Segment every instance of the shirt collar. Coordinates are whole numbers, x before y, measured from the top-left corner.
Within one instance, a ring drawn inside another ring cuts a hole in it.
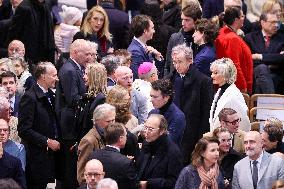
[[[260,155],[256,160],[258,163],[257,165],[258,167],[259,168],[261,164],[263,155],[263,150]],[[255,160],[250,159],[251,164],[253,164],[251,163]]]
[[[47,93],[48,91],[49,90],[45,90],[39,83],[37,83],[39,87],[43,92],[43,93]]]
[[[81,71],[82,70],[82,66],[75,61],[75,60],[70,57],[70,59],[74,61],[74,62],[78,67]]]
[[[120,152],[120,149],[118,147],[111,145],[105,145],[108,147],[114,148]]]
[[[134,38],[138,43],[142,45],[145,50],[147,49],[146,43],[145,45],[141,40],[140,40],[134,36]]]

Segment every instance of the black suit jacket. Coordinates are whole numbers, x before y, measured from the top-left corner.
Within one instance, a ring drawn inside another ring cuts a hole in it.
[[[21,95],[17,93],[15,95],[15,101],[13,109],[13,112],[11,112],[11,115],[17,117],[18,117],[19,105],[21,99]]]
[[[26,189],[26,181],[24,172],[21,165],[21,161],[17,158],[13,156],[12,156],[4,151],[2,158],[0,158],[0,179],[7,178],[11,178],[15,180],[23,189]]]
[[[102,162],[104,168],[105,174],[105,178],[110,178],[115,179],[117,183],[119,188],[124,189],[131,189],[136,188],[136,172],[134,164],[135,163],[128,158],[120,153],[117,149],[108,146],[104,149],[96,150],[91,154],[89,159],[97,159]]]
[[[277,32],[276,34],[272,36],[270,40],[270,44],[268,48],[265,47],[265,43],[263,35],[261,30],[260,30],[249,33],[245,36],[245,40],[249,47],[250,47],[252,54],[257,53],[262,54],[264,60],[260,61],[254,61],[254,65],[263,63],[268,64],[276,64],[283,63],[284,59],[284,54],[280,54],[280,52],[284,50],[284,36],[281,32]]]
[[[19,118],[18,130],[18,134],[22,139],[25,146],[26,152],[27,163],[26,168],[27,179],[31,179],[32,182],[47,182],[52,181],[55,177],[55,153],[49,149],[47,149],[47,138],[55,139],[57,134],[59,138],[60,131],[58,125],[56,121],[56,117],[54,107],[54,96],[50,95],[50,99],[52,104],[49,102],[48,98],[43,92],[41,88],[36,84],[25,92],[20,102],[18,120]],[[52,94],[51,90],[48,92]]]
[[[75,112],[78,105],[79,101],[86,92],[85,84],[83,78],[83,73],[73,60],[70,57],[67,62],[64,63],[59,72],[59,81],[57,86],[56,95],[56,111],[60,121],[62,136],[64,140],[76,140],[78,131],[76,131],[75,122]]]
[[[214,92],[213,91],[213,85],[211,79],[197,70],[197,68],[193,65],[191,65],[187,74],[183,77],[180,91],[175,90],[174,102],[185,115],[186,122],[186,126],[181,144],[185,159],[186,163],[189,163],[191,154],[197,142],[202,136],[204,133],[209,132],[210,127],[208,119],[209,121],[210,110],[213,99]],[[175,71],[170,75],[168,77],[174,85],[178,73]],[[176,94],[180,94],[179,98]]]

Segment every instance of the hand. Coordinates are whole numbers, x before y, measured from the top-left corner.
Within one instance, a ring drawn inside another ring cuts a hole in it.
[[[154,54],[156,59],[160,61],[164,59],[161,53],[154,48],[150,46],[147,46],[147,52]]]
[[[60,149],[60,143],[57,141],[52,139],[48,139],[47,144],[48,148],[49,148],[54,151],[56,151]]]
[[[2,6],[3,0],[0,0],[0,8]]]
[[[281,51],[280,54],[284,54],[284,51]]]
[[[146,189],[147,185],[147,181],[140,181],[140,189]]]
[[[252,54],[252,59],[255,60],[262,60],[262,54],[258,54],[256,53],[257,54]]]

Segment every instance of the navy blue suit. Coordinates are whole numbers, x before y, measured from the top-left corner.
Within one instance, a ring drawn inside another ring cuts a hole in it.
[[[15,180],[23,189],[26,189],[26,181],[24,172],[21,165],[21,161],[17,158],[12,156],[6,152],[4,151],[2,158],[0,158],[0,179],[7,178],[11,178]]]
[[[194,59],[193,64],[194,65],[196,66],[199,71],[210,77],[211,74],[210,69],[210,64],[214,61],[216,60],[216,54],[215,50],[213,46],[209,44],[205,44],[200,46],[199,47],[197,51],[198,51]]]
[[[168,129],[170,138],[180,147],[182,139],[186,124],[185,117],[184,113],[183,113],[172,101],[163,113],[161,110],[157,109],[152,110],[149,114],[160,114],[164,116],[168,123]]]
[[[205,0],[203,6],[203,17],[206,18],[212,18],[212,17],[217,15],[217,16],[224,11],[224,0]]]
[[[11,113],[12,116],[17,117],[18,117],[19,105],[21,98],[21,94],[20,96],[17,92],[15,95],[15,100],[13,110]]]

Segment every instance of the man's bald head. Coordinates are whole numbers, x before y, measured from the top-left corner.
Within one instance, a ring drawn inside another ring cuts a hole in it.
[[[8,56],[11,57],[19,56],[24,57],[25,55],[25,47],[23,43],[21,41],[17,40],[14,40],[10,42],[8,46]]]
[[[89,189],[95,189],[98,182],[102,179],[103,179],[105,174],[103,170],[103,166],[101,162],[100,161],[96,159],[92,159],[86,163],[85,169],[84,176],[86,180],[87,186],[88,184]]]
[[[85,67],[88,62],[89,64],[92,59],[93,52],[92,47],[89,42],[83,39],[77,39],[71,44],[70,49],[70,58],[71,58],[77,62],[79,64]]]
[[[224,10],[225,10],[229,7],[237,7],[242,8],[242,1],[240,0],[224,0]]]
[[[255,131],[250,131],[246,133],[244,137],[244,144],[246,155],[249,156],[250,159],[255,160],[259,157],[262,152],[262,147],[263,147],[261,134],[259,132]]]
[[[133,81],[133,75],[132,71],[129,67],[123,66],[119,66],[115,71],[115,77],[117,81],[117,84],[122,86],[123,87],[128,89],[129,90],[131,89]]]

